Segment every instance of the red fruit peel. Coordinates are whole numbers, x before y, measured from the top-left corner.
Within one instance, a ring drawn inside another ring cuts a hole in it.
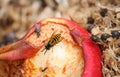
[[[29,38],[34,32],[35,34],[36,27],[40,27],[45,25],[46,24],[51,23],[55,23],[60,24],[66,26],[69,30],[71,35],[76,43],[81,47],[82,47],[84,55],[85,66],[84,69],[82,76],[83,77],[102,77],[102,72],[101,68],[102,70],[101,61],[101,53],[99,48],[94,42],[90,40],[90,35],[91,37],[90,33],[89,33],[83,28],[79,25],[69,20],[61,18],[47,18],[49,19],[45,19],[40,21],[33,26],[24,37],[17,42],[7,46],[5,46],[1,48],[0,49],[0,59],[3,60],[14,61],[12,60],[24,59],[29,58],[35,55],[38,51],[44,44],[42,43],[37,46],[30,43],[31,42],[26,41],[28,37]]]

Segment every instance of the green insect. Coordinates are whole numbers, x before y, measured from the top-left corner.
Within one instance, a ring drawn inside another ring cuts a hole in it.
[[[48,51],[46,50],[51,50],[49,49],[54,46],[56,44],[61,41],[60,37],[61,39],[61,34],[55,34],[57,35],[52,35],[51,39],[48,41],[47,45],[45,45],[45,49],[46,49],[45,53],[44,54]]]

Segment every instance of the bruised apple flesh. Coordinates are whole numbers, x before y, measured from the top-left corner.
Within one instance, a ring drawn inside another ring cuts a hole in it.
[[[32,45],[39,45],[40,42],[45,42],[46,45],[50,39],[51,41],[51,36],[55,35],[60,33],[61,34],[60,41],[48,50],[43,48],[41,48],[37,54],[33,57],[25,61],[24,66],[25,73],[24,77],[39,77],[37,76],[44,77],[80,77],[83,71],[84,66],[84,62],[83,55],[81,47],[80,47],[75,43],[70,34],[70,31],[64,26],[57,24],[50,23],[41,27],[41,34],[39,38],[37,37],[36,33],[35,33],[28,38],[27,41],[35,44]],[[34,40],[35,39],[37,40]]]
[[[24,37],[14,43],[0,48],[0,68],[1,66],[0,72],[1,70],[0,75],[2,77],[102,77],[101,64],[101,53],[99,48],[90,38],[91,35],[84,29],[79,25],[69,20],[68,20],[61,18],[49,18],[40,21],[33,26],[27,33]]]

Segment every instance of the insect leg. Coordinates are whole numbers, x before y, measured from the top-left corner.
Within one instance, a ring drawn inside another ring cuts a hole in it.
[[[46,54],[47,50],[47,48],[44,53],[44,56]]]

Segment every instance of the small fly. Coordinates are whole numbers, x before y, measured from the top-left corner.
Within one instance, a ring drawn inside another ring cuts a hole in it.
[[[41,36],[40,35],[40,27],[37,23],[35,30],[37,34],[37,37]]]
[[[42,68],[42,72],[46,71],[48,68],[49,67],[45,67],[43,70]]]

